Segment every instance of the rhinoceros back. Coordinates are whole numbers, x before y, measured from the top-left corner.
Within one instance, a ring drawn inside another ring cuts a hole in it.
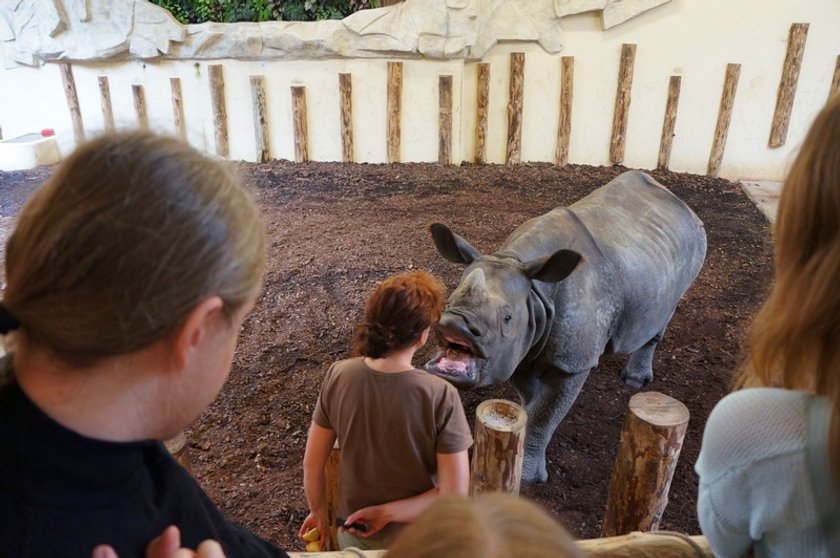
[[[612,339],[614,352],[632,352],[663,328],[669,319],[681,297],[691,285],[701,269],[706,254],[706,237],[703,223],[689,207],[667,189],[642,172],[630,170],[569,207],[590,233],[597,246],[614,267],[623,305]]]

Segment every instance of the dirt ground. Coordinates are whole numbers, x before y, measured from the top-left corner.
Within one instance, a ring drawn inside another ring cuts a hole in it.
[[[517,225],[556,206],[570,204],[621,172],[623,167],[555,166],[544,164],[444,167],[432,164],[354,165],[276,161],[265,164],[237,164],[244,179],[253,189],[262,208],[270,241],[264,293],[244,325],[230,378],[217,399],[187,433],[195,477],[229,517],[288,550],[303,549],[295,534],[307,511],[302,488],[302,462],[306,433],[321,379],[331,361],[349,356],[351,332],[360,315],[364,298],[376,283],[392,273],[423,268],[441,276],[450,288],[456,286],[461,269],[437,256],[427,229],[431,223],[444,222],[483,252],[493,252]],[[666,393],[686,404],[692,414],[661,528],[695,534],[699,532],[695,511],[697,478],[693,471],[705,420],[714,404],[727,392],[731,374],[740,359],[742,336],[770,282],[771,256],[768,224],[735,183],[693,175],[654,171],[654,176],[689,204],[706,224],[709,247],[704,269],[679,306],[654,360],[655,381],[646,388]],[[578,538],[598,537],[620,432],[632,390],[619,379],[623,358],[604,357],[555,435],[547,451],[549,483],[522,487],[522,494],[549,508]],[[49,168],[28,172],[0,173],[0,227],[7,229],[21,204],[49,173]],[[508,384],[461,394],[471,422],[478,402],[488,398],[517,399]],[[428,347],[416,362],[421,365],[432,352]]]

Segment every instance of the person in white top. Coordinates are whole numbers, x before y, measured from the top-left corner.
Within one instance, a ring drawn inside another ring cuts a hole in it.
[[[775,279],[771,292],[755,318],[748,340],[748,358],[735,383],[736,390],[717,403],[708,420],[696,469],[699,476],[698,517],[701,528],[717,557],[755,556],[816,557],[840,556],[840,95],[835,95],[817,116],[789,172],[782,190],[774,232]]]

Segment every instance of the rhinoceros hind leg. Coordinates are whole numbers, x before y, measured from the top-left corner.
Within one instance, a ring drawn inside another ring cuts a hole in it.
[[[621,373],[621,379],[628,385],[634,388],[638,389],[652,382],[654,377],[652,369],[653,355],[658,344],[661,340],[664,334],[664,328],[644,345],[631,354],[626,364]]]

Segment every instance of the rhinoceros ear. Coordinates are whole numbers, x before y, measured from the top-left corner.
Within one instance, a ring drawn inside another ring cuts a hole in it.
[[[578,253],[570,250],[562,249],[549,256],[542,257],[522,264],[522,268],[527,276],[533,279],[545,282],[556,282],[566,278],[577,266],[584,258]]]
[[[439,253],[447,260],[454,263],[469,264],[480,257],[481,254],[465,240],[451,231],[446,225],[438,223],[430,225],[430,230],[436,247]]]

